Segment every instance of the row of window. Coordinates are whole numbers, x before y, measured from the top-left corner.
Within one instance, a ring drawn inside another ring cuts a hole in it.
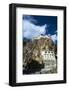
[[[56,56],[53,54],[45,54],[45,56]]]
[[[54,51],[45,51],[45,53],[54,53]]]
[[[45,57],[45,59],[55,59],[55,57],[50,56],[46,56],[48,57]]]

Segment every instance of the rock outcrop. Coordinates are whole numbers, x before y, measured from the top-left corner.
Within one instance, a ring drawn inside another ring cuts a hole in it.
[[[47,36],[43,36],[42,35],[32,39],[32,40],[25,40],[23,41],[23,68],[24,68],[24,74],[26,71],[31,72],[31,70],[33,71],[36,71],[37,69],[39,70],[44,67],[44,61],[43,61],[43,58],[42,59],[41,52],[42,50],[45,50],[46,51],[46,50],[51,50],[54,51],[55,55],[56,56],[57,53],[57,48],[56,46],[50,37]],[[32,67],[31,67],[32,64]],[[29,69],[30,66],[30,69]],[[31,68],[33,68],[31,69]],[[38,67],[37,66],[38,66]],[[36,70],[35,69],[36,69]],[[30,71],[29,71],[30,70]]]

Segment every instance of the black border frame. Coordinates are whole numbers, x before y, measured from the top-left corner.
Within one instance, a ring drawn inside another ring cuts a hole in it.
[[[16,4],[13,3],[9,5],[9,85],[12,86],[25,86],[29,85],[27,86],[32,85],[40,85],[49,84],[53,84],[66,83],[66,7],[64,6],[57,6],[43,5],[39,5],[25,4],[18,4],[14,3]],[[63,10],[64,14],[63,20],[65,21],[63,21],[64,25],[64,48],[63,46],[64,54],[64,63],[63,61],[64,67],[63,80],[53,81],[45,81],[39,82],[41,81],[37,82],[32,82],[22,83],[24,82],[20,83],[16,83],[16,8],[21,8],[19,7],[24,8],[22,7],[27,8],[33,8],[37,9],[35,8],[44,9],[52,9],[59,10]]]

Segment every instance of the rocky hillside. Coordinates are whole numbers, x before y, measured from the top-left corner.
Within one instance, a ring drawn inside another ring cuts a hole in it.
[[[55,56],[57,52],[57,48],[56,45],[54,43],[51,38],[47,36],[43,36],[42,35],[37,37],[33,38],[33,40],[25,40],[23,41],[23,68],[24,68],[24,72],[25,72],[25,70],[28,70],[30,73],[31,71],[36,71],[38,69],[38,70],[44,67],[44,63],[42,57],[41,57],[41,53],[40,52],[41,52],[41,50],[53,50],[55,52]],[[30,68],[30,69],[29,69]],[[30,71],[29,70],[30,70]]]

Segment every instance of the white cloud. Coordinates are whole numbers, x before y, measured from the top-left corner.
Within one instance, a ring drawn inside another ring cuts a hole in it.
[[[27,20],[34,23],[37,23],[37,20],[33,18],[35,17],[28,15],[24,15],[23,18],[25,20]]]
[[[41,26],[37,25],[36,25],[28,20],[24,19],[23,22],[23,24],[24,36],[25,37],[29,39],[33,39],[32,38],[41,34],[45,34],[46,33],[46,29],[47,25],[46,24]]]
[[[32,38],[42,34],[45,35],[46,35],[47,28],[46,30],[47,27],[47,24],[41,25],[43,26],[37,25],[35,25],[34,22],[30,21],[33,20],[33,21],[36,20],[32,17],[30,16],[26,17],[25,17],[23,21],[23,30],[24,34],[23,34],[25,38],[32,39]],[[57,35],[55,31],[55,34],[51,35],[52,34],[48,34],[49,38],[50,36],[54,43],[57,41]]]
[[[55,34],[53,35],[51,35],[51,37],[54,43],[55,43],[57,39],[57,35]]]

